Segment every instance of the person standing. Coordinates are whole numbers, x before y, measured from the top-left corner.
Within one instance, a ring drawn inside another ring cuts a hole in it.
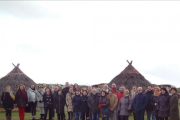
[[[37,99],[37,93],[38,95],[36,88],[35,90],[35,85],[31,85],[27,92],[28,100],[30,107],[32,116],[32,120],[35,120],[36,113]]]
[[[160,120],[158,116],[158,112],[157,108],[158,98],[161,92],[160,91],[159,87],[154,87],[154,93],[151,99],[152,110],[153,110],[155,116],[155,120]]]
[[[177,89],[175,88],[171,88],[171,93],[172,95],[170,99],[170,120],[179,120],[179,113],[178,102],[178,98]]]
[[[58,90],[57,93],[57,95],[55,99],[55,103],[54,101],[56,110],[58,120],[64,120],[64,113],[65,115],[64,111],[64,107],[66,102],[65,103],[65,99],[64,95],[63,95],[61,90]]]
[[[17,93],[16,91],[15,100],[16,105],[17,104],[19,115],[20,120],[24,120],[25,108],[28,104],[27,105],[28,101],[27,92],[25,91],[25,87],[22,83],[21,86],[20,84]]]
[[[79,120],[81,117],[81,101],[80,90],[78,89],[76,89],[76,93],[74,97],[73,98],[72,103],[73,107],[73,111],[75,114],[75,120]]]
[[[37,101],[37,106],[39,107],[40,111],[40,115],[41,117],[40,118],[41,120],[44,119],[45,114],[44,105],[43,96],[45,92],[44,87],[43,85],[39,85],[38,88]]]
[[[11,120],[11,119],[12,113],[11,115],[12,111],[13,107],[14,109],[14,103],[15,97],[12,91],[11,92],[11,88],[8,84],[6,87],[6,92],[3,92],[1,98],[2,103],[3,107],[5,110],[6,120]]]
[[[67,107],[68,115],[69,120],[73,120],[74,119],[73,110],[72,100],[75,95],[73,92],[73,88],[71,87],[70,86],[69,91],[66,96],[66,103]]]
[[[113,92],[114,93],[112,94],[117,93],[120,91],[116,88],[116,84],[114,83],[112,83],[112,88],[111,88]]]
[[[118,99],[116,95],[114,93],[113,95],[113,90],[109,89],[109,92],[107,96],[109,100],[109,108],[111,112],[110,116],[110,120],[114,120],[112,119],[117,120],[117,114],[116,109],[118,105]]]
[[[109,89],[107,84],[106,83],[103,87],[102,91],[105,91],[107,96],[108,92]]]
[[[132,99],[129,95],[129,90],[124,90],[124,97],[122,97],[120,101],[118,106],[118,110],[121,112],[119,112],[120,118],[122,120],[128,120],[128,118],[131,113],[132,108],[131,103],[132,103]]]
[[[53,99],[55,100],[58,94],[57,91],[58,93],[59,87],[57,86],[54,87],[54,92],[52,93],[53,95]],[[54,101],[53,105],[52,118],[56,117],[55,116],[55,106],[56,106]]]
[[[62,90],[62,93],[65,97],[66,99],[66,96],[69,91],[69,82],[67,82],[66,81],[65,86]]]
[[[146,109],[147,116],[147,120],[150,120],[152,115],[152,120],[153,120],[157,119],[155,118],[155,114],[153,109],[153,105],[151,103],[152,97],[154,93],[152,89],[152,86],[150,85],[149,84],[146,92],[146,95],[148,99],[148,101]]]
[[[79,86],[76,82],[73,87],[73,91],[76,92],[76,89],[79,89]]]
[[[80,104],[81,108],[80,106],[81,110],[81,120],[86,120],[84,119],[89,120],[89,109],[87,101],[88,101],[87,91],[85,90],[84,89],[81,99],[81,104],[80,102],[81,106]]]
[[[47,87],[45,90],[45,94],[43,96],[44,105],[45,113],[44,120],[46,120],[48,112],[49,110],[49,120],[52,120],[52,115],[53,105],[54,99],[53,101],[53,96],[51,92],[51,89]]]
[[[88,105],[90,109],[91,117],[92,120],[99,120],[99,107],[98,109],[99,103],[99,97],[97,93],[96,94],[96,89],[94,89],[96,88],[92,89],[92,92],[88,98]]]
[[[158,100],[158,107],[157,105],[158,111],[158,116],[160,119],[161,120],[168,120],[168,118],[170,115],[170,103],[169,105],[170,101],[170,97],[168,91],[167,92],[166,88],[161,88],[161,95],[159,95]]]
[[[133,86],[131,91],[131,95],[130,95],[132,100],[132,104],[134,100],[136,93],[137,95],[137,87],[135,86]],[[136,120],[136,113],[133,107],[133,104],[131,105],[132,107],[132,111],[134,120]]]
[[[138,93],[135,97],[133,103],[133,108],[135,109],[136,115],[136,119],[139,120],[144,120],[144,114],[147,104],[148,100],[146,95],[142,93],[142,89],[143,91],[142,87],[138,87],[137,91],[138,89]]]
[[[106,91],[101,91],[101,97],[99,99],[99,105],[100,111],[100,115],[102,119],[103,120],[109,120],[109,115],[110,113],[105,114],[104,112],[103,114],[103,109],[102,111],[103,107],[107,107],[109,110],[109,100],[106,95],[107,94]]]

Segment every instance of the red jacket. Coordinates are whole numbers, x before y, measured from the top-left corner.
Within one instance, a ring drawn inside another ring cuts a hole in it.
[[[121,92],[115,93],[113,94],[117,95],[118,99],[118,104],[120,100],[123,96],[123,92],[119,91]]]
[[[117,93],[117,88],[112,88],[113,94]]]

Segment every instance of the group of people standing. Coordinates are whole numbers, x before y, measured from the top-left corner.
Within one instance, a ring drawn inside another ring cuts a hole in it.
[[[39,85],[37,89],[35,85],[31,85],[27,91],[25,90],[25,86],[21,84],[18,89],[15,95],[12,93],[10,85],[6,86],[6,90],[1,97],[1,101],[6,112],[6,120],[11,120],[11,113],[15,103],[18,108],[20,120],[24,120],[25,107],[29,106],[31,111],[32,116],[32,120],[35,120],[36,116],[36,107],[39,107],[40,111],[40,119],[46,120],[49,111],[49,120],[53,119],[56,112],[58,120],[65,120],[67,116],[68,120],[99,120],[99,116],[104,120],[128,120],[129,115],[133,114],[134,120],[144,120],[144,115],[146,111],[147,116],[147,120],[150,120],[152,117],[152,120],[168,120],[169,117],[172,120],[179,120],[178,98],[177,89],[175,88],[171,88],[171,97],[166,89],[167,88],[152,87],[150,84],[144,94],[142,87],[133,86],[131,91],[127,90],[124,85],[117,89],[114,82],[110,88],[106,85],[102,88],[100,92],[90,86],[86,89],[80,89],[77,83],[72,88],[66,81],[65,86],[62,90],[58,86],[52,87],[52,86],[44,88],[44,85]],[[69,115],[65,116],[65,107]]]

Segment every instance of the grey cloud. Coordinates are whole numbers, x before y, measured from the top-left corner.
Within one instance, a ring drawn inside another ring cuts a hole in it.
[[[49,9],[42,6],[37,2],[21,1],[0,1],[0,12],[1,16],[3,14],[13,15],[12,16],[23,19],[45,19],[58,18],[61,16],[55,12],[52,12],[48,10]]]

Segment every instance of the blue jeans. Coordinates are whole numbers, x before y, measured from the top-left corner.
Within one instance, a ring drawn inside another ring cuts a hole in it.
[[[81,116],[81,112],[75,112],[75,120],[79,120],[80,117],[82,120]]]
[[[91,116],[92,114],[91,118],[92,116],[92,120],[99,120],[99,114],[97,113],[92,113]]]
[[[146,111],[147,113],[147,120],[151,120],[151,116],[152,116],[152,120],[156,120],[155,116],[155,112],[153,111]]]

